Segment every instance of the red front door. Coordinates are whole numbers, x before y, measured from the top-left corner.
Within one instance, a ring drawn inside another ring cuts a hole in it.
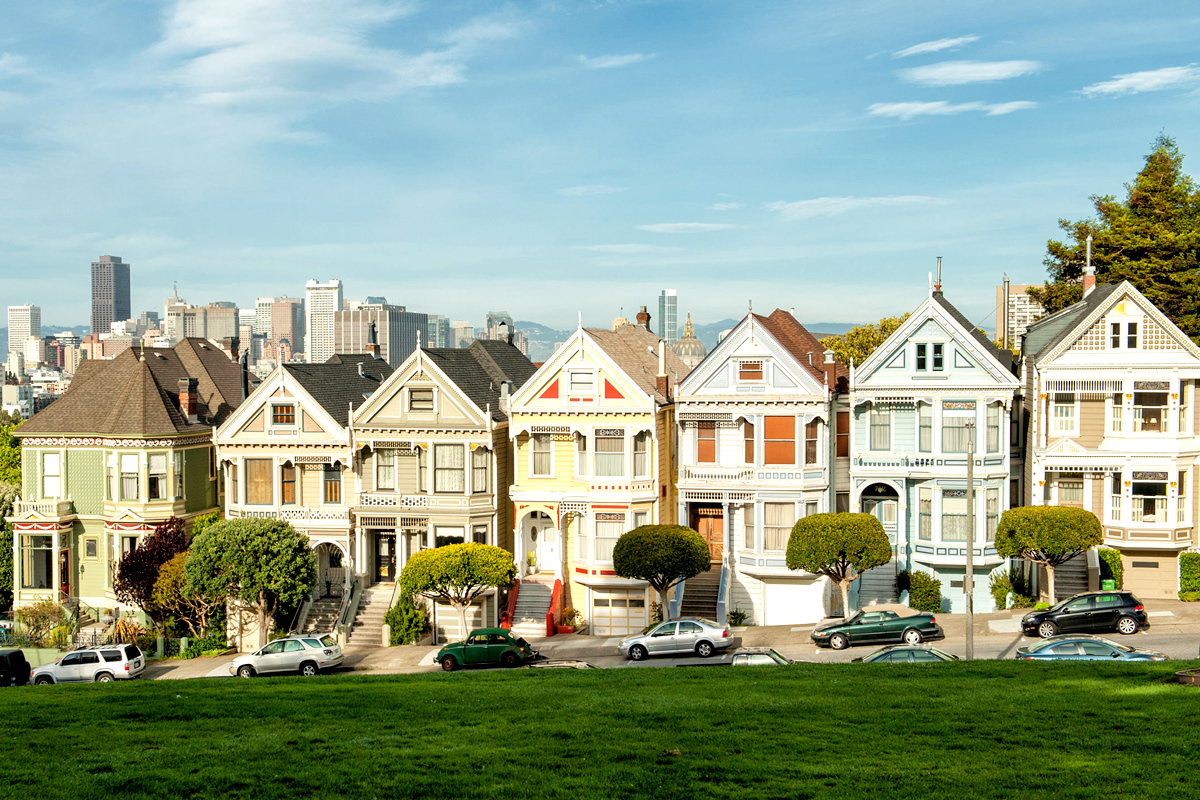
[[[62,594],[67,596],[71,596],[70,569],[70,552],[69,548],[64,548],[59,551],[59,562],[60,584],[59,588]]]

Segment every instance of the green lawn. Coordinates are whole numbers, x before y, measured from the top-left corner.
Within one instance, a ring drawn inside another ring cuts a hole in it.
[[[1137,665],[981,662],[931,665],[800,665],[783,668],[675,668],[598,671],[501,671],[419,675],[143,682],[0,690],[4,796],[15,798],[272,797],[743,798],[1198,797],[1200,790],[1192,776],[1200,749],[1194,733],[1200,689],[1173,684],[1173,670],[1195,664]]]

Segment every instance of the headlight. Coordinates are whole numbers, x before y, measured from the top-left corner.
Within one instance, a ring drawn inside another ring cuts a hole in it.
[[[827,633],[820,631],[814,631],[813,636],[820,637],[822,637],[828,635]]]

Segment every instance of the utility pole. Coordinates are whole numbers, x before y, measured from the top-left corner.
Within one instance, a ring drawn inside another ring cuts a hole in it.
[[[967,516],[968,542],[964,580],[964,591],[966,603],[966,643],[965,656],[968,661],[973,660],[973,552],[976,538],[975,531],[975,508],[974,473],[973,465],[975,449],[975,436],[976,426],[973,421],[966,424],[967,438]]]

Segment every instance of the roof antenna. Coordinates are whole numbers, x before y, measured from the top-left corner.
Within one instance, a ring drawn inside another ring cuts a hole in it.
[[[942,256],[937,256],[937,279],[934,287],[936,291],[941,292],[942,288]]]
[[[753,309],[752,304],[752,299],[748,300],[748,309],[749,313],[752,313]]]

